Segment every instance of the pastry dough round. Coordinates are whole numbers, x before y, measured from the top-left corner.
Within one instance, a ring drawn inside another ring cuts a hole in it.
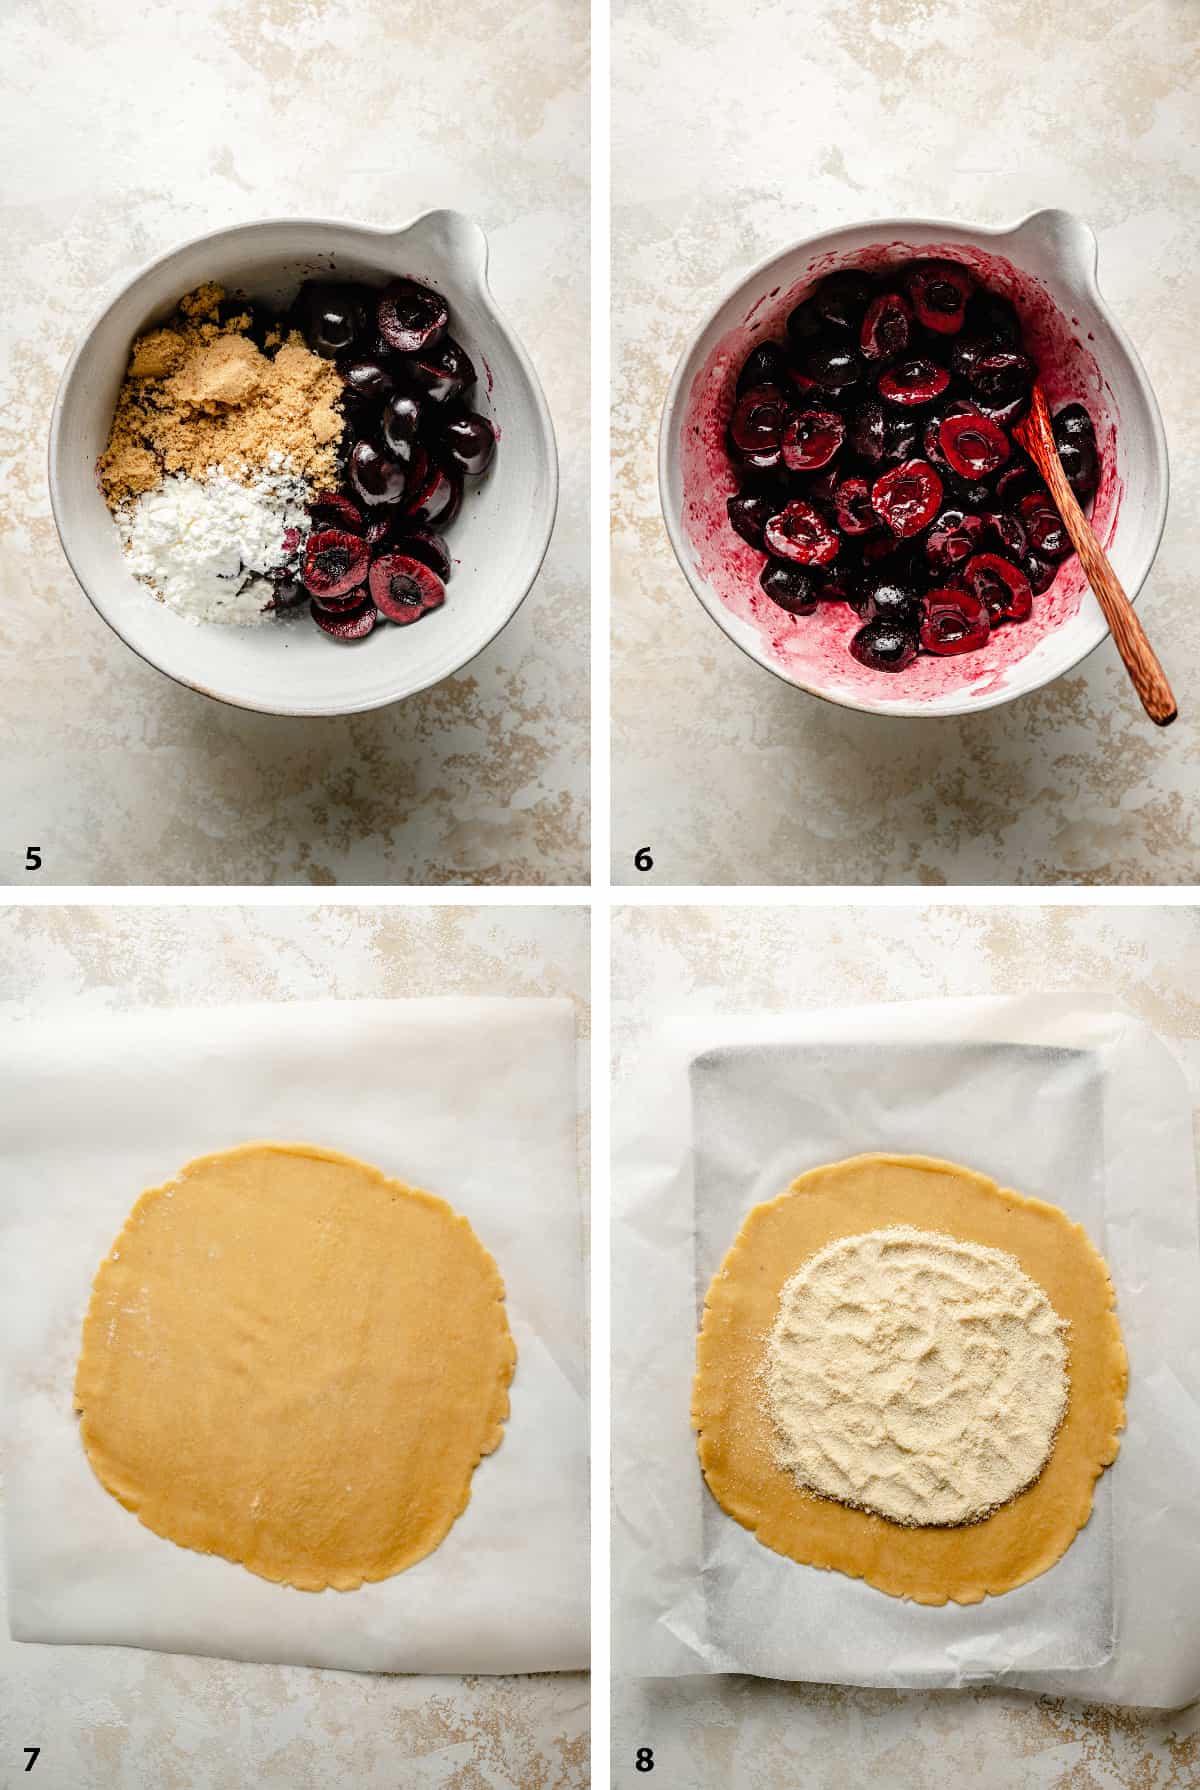
[[[257,1143],[196,1159],[171,1182],[142,1194],[95,1278],[76,1378],[75,1401],[88,1460],[104,1487],[154,1532],[183,1546],[238,1562],[262,1578],[308,1590],[355,1588],[407,1569],[438,1546],[469,1501],[473,1469],[501,1441],[515,1359],[499,1272],[468,1223],[441,1199],[401,1184],[351,1157],[309,1146]]]
[[[818,1168],[800,1177],[781,1197],[752,1209],[709,1289],[699,1337],[692,1414],[702,1471],[717,1502],[763,1544],[803,1564],[838,1570],[889,1593],[927,1604],[969,1604],[1013,1589],[1046,1571],[1061,1557],[1090,1514],[1096,1477],[1117,1457],[1128,1368],[1107,1268],[1084,1231],[1058,1208],[1007,1190],[974,1171],[926,1157],[873,1154]],[[1050,1458],[1037,1481],[981,1522],[955,1527],[909,1526],[805,1492],[775,1459],[775,1437],[759,1377],[782,1286],[801,1263],[836,1238],[906,1224],[1009,1252],[1045,1293],[1054,1309],[1069,1325],[1069,1405]]]

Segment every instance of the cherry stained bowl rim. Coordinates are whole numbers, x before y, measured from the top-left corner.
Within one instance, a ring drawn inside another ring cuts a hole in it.
[[[862,220],[802,238],[772,253],[726,288],[688,339],[678,359],[663,405],[658,442],[659,499],[666,531],[683,574],[709,616],[749,658],[793,688],[840,707],[868,714],[927,719],[979,713],[1036,691],[1072,671],[1110,635],[1094,595],[1085,586],[1075,612],[1049,631],[1056,640],[1071,630],[1076,638],[1057,664],[1035,666],[1022,678],[1020,660],[1004,686],[979,692],[966,687],[939,698],[937,706],[903,695],[904,674],[879,674],[879,694],[832,689],[796,672],[769,652],[767,637],[733,612],[698,565],[684,515],[682,434],[694,388],[719,344],[750,319],[773,292],[785,291],[792,303],[821,276],[813,272],[798,277],[795,266],[805,257],[810,270],[826,259],[847,267],[872,249],[903,243],[916,255],[938,243],[1005,257],[1033,285],[1043,283],[1022,261],[1022,239],[1043,238],[1041,257],[1075,286],[1111,339],[1109,346],[1140,403],[1139,429],[1147,464],[1147,503],[1151,512],[1142,553],[1132,575],[1126,570],[1122,579],[1131,601],[1137,601],[1161,543],[1168,508],[1169,472],[1165,432],[1153,388],[1131,341],[1101,294],[1097,282],[1098,243],[1091,228],[1071,211],[1041,208],[1008,225],[979,224],[960,219],[897,217]],[[1063,307],[1047,292],[1057,311]]]

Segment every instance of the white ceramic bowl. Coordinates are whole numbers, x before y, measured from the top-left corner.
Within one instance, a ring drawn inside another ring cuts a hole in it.
[[[263,221],[214,232],[175,249],[140,272],[100,313],[79,342],[60,383],[49,434],[50,498],[62,545],[78,581],[102,617],[142,658],[184,685],[226,702],[262,712],[295,715],[334,715],[368,710],[403,699],[454,673],[481,651],[511,619],[536,578],[550,540],[557,502],[557,459],[552,424],[536,374],[520,344],[499,315],[486,281],[487,242],[479,227],[462,214],[440,209],[395,230],[322,220]],[[282,308],[308,276],[382,283],[404,274],[442,291],[450,304],[452,332],[470,354],[480,375],[471,403],[493,417],[501,438],[492,466],[482,480],[468,480],[462,510],[446,536],[454,567],[444,605],[407,629],[382,626],[355,645],[332,641],[303,616],[291,622],[250,627],[189,622],[160,602],[128,570],[117,533],[97,484],[96,463],[105,446],[133,338],[170,314],[182,296],[207,280]]]
[[[876,673],[858,665],[845,649],[860,620],[844,603],[821,605],[812,617],[788,616],[763,595],[757,581],[764,560],[729,528],[724,505],[737,486],[722,446],[738,371],[748,351],[763,339],[782,339],[785,317],[818,279],[840,267],[879,267],[920,254],[962,261],[1016,301],[1052,410],[1073,399],[1085,402],[1096,424],[1102,470],[1092,521],[1130,598],[1135,600],[1154,559],[1164,526],[1168,493],[1167,451],[1158,405],[1136,353],[1101,297],[1095,279],[1097,245],[1091,230],[1070,212],[1040,211],[1008,230],[933,220],[877,220],[829,232],[782,251],[744,278],[702,325],[681,357],[667,396],[659,443],[660,494],[667,530],[683,571],[710,616],[751,657],[800,689],[861,711],[911,716],[963,714],[1005,703],[1073,669],[1107,634],[1106,623],[1074,557],[1065,564],[1028,623],[1000,629],[985,649],[955,658],[922,657],[902,674]]]

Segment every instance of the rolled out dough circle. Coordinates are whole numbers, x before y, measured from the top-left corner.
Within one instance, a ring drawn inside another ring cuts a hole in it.
[[[1007,1592],[1047,1571],[1061,1557],[1090,1516],[1096,1479],[1118,1453],[1128,1367],[1107,1267],[1083,1230],[1058,1208],[1004,1189],[983,1175],[930,1157],[871,1154],[819,1168],[799,1177],[784,1194],[751,1210],[708,1290],[698,1342],[692,1413],[702,1471],[716,1502],[765,1546],[800,1563],[839,1571],[888,1593],[926,1604],[972,1603]],[[1035,1482],[980,1522],[955,1527],[911,1526],[804,1491],[776,1458],[776,1436],[759,1375],[784,1284],[802,1263],[836,1239],[897,1225],[945,1234],[1012,1254],[1068,1326],[1070,1396],[1065,1416],[1046,1466]]]
[[[143,1193],[95,1278],[75,1383],[82,1442],[100,1483],[155,1533],[190,1549],[218,1554],[269,1580],[307,1590],[354,1588],[409,1568],[436,1548],[469,1502],[473,1469],[502,1439],[516,1354],[506,1319],[501,1274],[469,1224],[445,1202],[342,1154],[307,1146],[257,1143],[196,1159],[167,1184]]]

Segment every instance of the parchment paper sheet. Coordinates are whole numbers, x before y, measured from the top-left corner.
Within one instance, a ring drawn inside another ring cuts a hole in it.
[[[637,1677],[740,1671],[775,1678],[906,1688],[951,1687],[1002,1680],[1016,1688],[1172,1709],[1200,1695],[1200,1273],[1190,1100],[1178,1065],[1147,1027],[1095,996],[895,1004],[820,1014],[668,1022],[645,1051],[619,1102],[614,1184],[613,1338],[614,1651],[621,1670]],[[770,1552],[716,1506],[701,1478],[688,1416],[697,1325],[705,1291],[747,1212],[810,1167],[870,1149],[922,1153],[962,1161],[1027,1194],[1055,1202],[1084,1224],[1112,1270],[1131,1368],[1128,1420],[1117,1465],[1102,1477],[1092,1519],[1059,1564],[1028,1586],[973,1607],[917,1607],[838,1574],[798,1565]]]
[[[375,1671],[513,1673],[588,1665],[587,1439],[581,1226],[576,1164],[576,1078],[573,1011],[567,1000],[448,999],[251,1006],[134,1014],[11,1026],[0,1040],[1,1269],[7,1340],[8,1565],[11,1633],[20,1641],[112,1643],[233,1658]],[[410,1570],[353,1592],[311,1594],[273,1585],[226,1561],[185,1550],[153,1535],[98,1485],[79,1442],[71,1395],[81,1327],[94,1273],[138,1194],[201,1153],[256,1139],[312,1142],[345,1151],[441,1196],[466,1215],[500,1267],[519,1356],[503,1444],[476,1469],[469,1506],[438,1550]]]

